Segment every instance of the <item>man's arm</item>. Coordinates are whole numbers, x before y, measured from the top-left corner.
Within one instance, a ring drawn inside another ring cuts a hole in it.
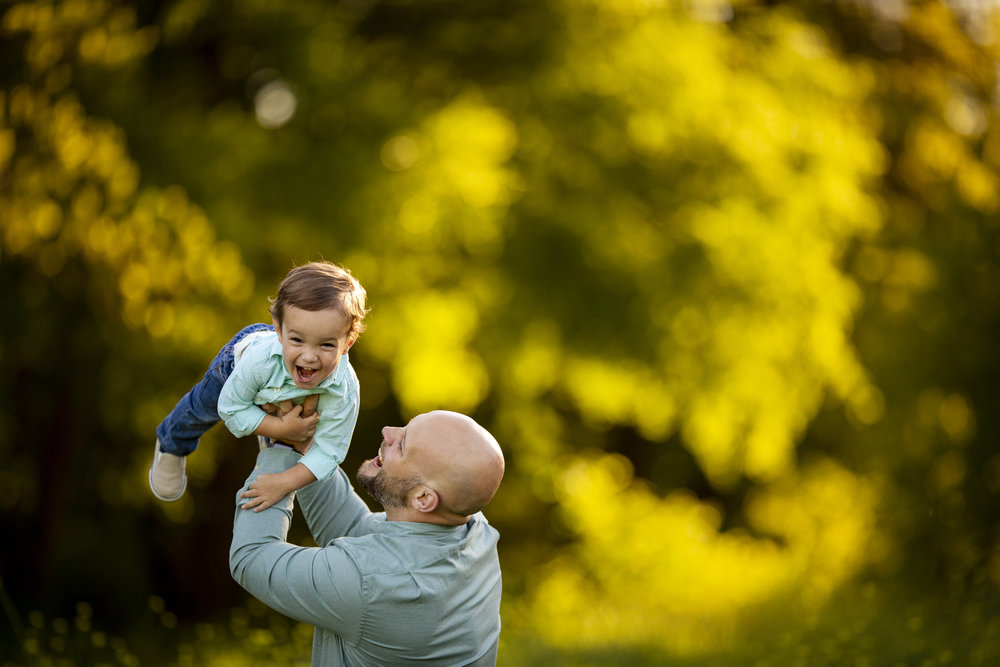
[[[298,499],[311,534],[318,545],[325,546],[334,538],[366,534],[370,532],[368,527],[375,517],[364,502],[353,489],[346,473],[339,466],[328,479],[311,484],[298,492]]]
[[[298,491],[297,497],[311,532],[317,545],[324,546],[337,537],[370,533],[368,526],[375,516],[354,490],[347,475],[337,466],[330,478],[313,483]],[[267,413],[281,417],[288,414],[292,407],[291,401],[283,401],[279,406],[269,404],[262,406]],[[313,394],[308,396],[303,404],[303,415],[310,416],[317,410],[319,395]],[[314,448],[310,442],[290,442],[297,452],[304,455]]]
[[[299,455],[291,450],[270,447],[259,454],[256,467],[237,495],[233,537],[230,553],[230,569],[235,580],[249,592],[272,608],[290,617],[331,631],[350,641],[357,635],[363,606],[360,574],[355,563],[345,550],[335,546],[324,548],[307,548],[290,545],[285,541],[292,514],[294,494],[290,494],[266,510],[257,513],[244,511],[239,507],[246,500],[240,496],[260,474],[280,472],[298,463]]]

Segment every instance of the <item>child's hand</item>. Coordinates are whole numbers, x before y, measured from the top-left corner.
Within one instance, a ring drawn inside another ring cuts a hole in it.
[[[293,490],[283,479],[281,474],[262,473],[249,485],[248,489],[240,494],[243,498],[253,499],[243,505],[242,509],[252,509],[256,512],[266,509]]]

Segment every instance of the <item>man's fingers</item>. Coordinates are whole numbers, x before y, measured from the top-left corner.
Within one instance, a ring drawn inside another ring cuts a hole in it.
[[[282,401],[277,405],[269,403],[260,407],[268,414],[277,416],[281,418],[291,415],[292,416],[311,417],[315,415],[318,420],[318,414],[316,410],[319,398],[318,394],[312,394],[307,396],[301,405],[294,405],[291,399],[287,399]]]

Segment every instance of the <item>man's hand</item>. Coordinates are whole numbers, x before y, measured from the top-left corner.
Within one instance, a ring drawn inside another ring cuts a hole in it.
[[[267,404],[261,406],[264,411],[270,415],[279,418],[282,422],[289,421],[293,428],[300,427],[303,432],[296,434],[303,437],[294,437],[290,435],[283,436],[279,439],[295,448],[298,453],[304,454],[310,445],[320,416],[316,409],[319,398],[318,394],[312,394],[307,396],[301,406],[294,406],[291,400],[282,401],[279,405]],[[303,422],[297,426],[296,422]]]

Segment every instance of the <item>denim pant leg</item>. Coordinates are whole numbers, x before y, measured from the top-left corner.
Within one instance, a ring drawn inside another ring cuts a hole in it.
[[[220,351],[213,361],[201,381],[192,388],[177,404],[173,410],[157,427],[156,432],[162,451],[184,457],[196,449],[201,436],[220,420],[218,412],[218,401],[223,386],[232,372],[235,361],[233,348],[244,336],[258,331],[273,330],[273,326],[266,324],[253,324],[241,330]]]

